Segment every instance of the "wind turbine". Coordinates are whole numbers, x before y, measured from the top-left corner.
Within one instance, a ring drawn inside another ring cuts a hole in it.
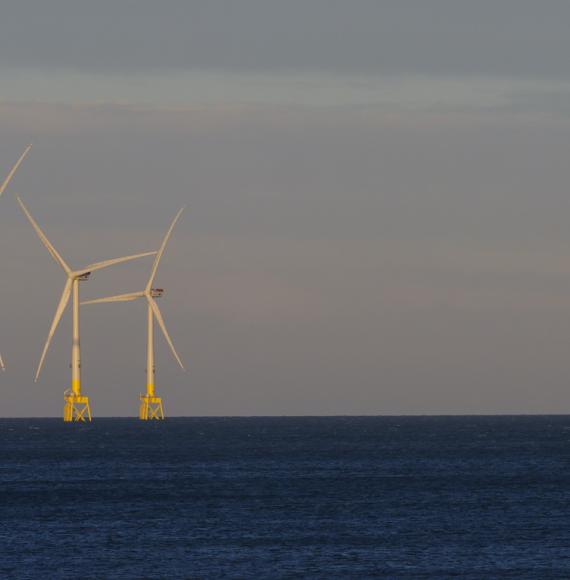
[[[9,184],[17,170],[19,166],[27,155],[31,148],[30,144],[24,151],[7,176],[0,186],[0,197]],[[0,355],[0,368],[3,372],[5,370],[5,366],[1,354]]]
[[[161,313],[155,299],[162,296],[164,291],[162,288],[156,288],[152,287],[159,263],[172,232],[184,208],[180,208],[170,226],[155,257],[150,276],[144,290],[137,292],[113,296],[81,302],[85,304],[132,301],[143,297],[147,302],[147,383],[146,394],[140,395],[139,416],[140,420],[164,419],[164,415],[161,397],[155,395],[154,332],[154,319],[156,319],[173,354],[180,367],[185,370],[180,358],[177,353],[164,323]]]
[[[17,196],[18,203],[40,239],[54,259],[66,273],[67,279],[51,325],[47,339],[36,372],[35,381],[38,380],[50,343],[71,296],[73,296],[72,308],[73,316],[72,348],[71,359],[71,388],[64,391],[64,422],[92,420],[88,397],[81,394],[81,377],[79,323],[79,282],[87,280],[92,272],[117,264],[143,257],[157,254],[154,252],[149,252],[117,258],[91,264],[79,270],[72,270],[49,241],[20,198]]]

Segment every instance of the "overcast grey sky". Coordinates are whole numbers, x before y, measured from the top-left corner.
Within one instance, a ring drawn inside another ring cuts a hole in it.
[[[327,70],[335,73],[457,75],[471,74],[508,76],[569,77],[570,65],[566,57],[567,29],[570,7],[565,0],[548,0],[539,4],[533,0],[358,0],[351,2],[340,0],[193,0],[169,0],[161,4],[151,0],[101,0],[87,3],[74,0],[9,0],[3,3],[0,31],[0,60],[4,66],[70,68],[84,72],[125,74],[153,70],[162,74],[171,70],[220,69],[228,71],[260,71],[272,73],[290,70]]]
[[[30,140],[35,146],[0,204],[0,262],[2,266],[0,346],[9,370],[0,376],[1,416],[59,416],[69,379],[70,317],[58,329],[39,384],[31,381],[64,278],[19,211],[11,192],[19,192],[54,244],[73,265],[155,248],[178,207],[188,205],[169,246],[156,282],[167,290],[160,304],[173,339],[189,370],[182,375],[158,336],[157,383],[169,415],[570,412],[570,196],[570,63],[570,3],[563,1],[360,0],[114,1],[18,1],[3,2],[0,11],[0,172],[4,174]],[[144,305],[134,303],[85,307],[82,311],[83,379],[95,415],[135,415],[145,378]],[[143,261],[98,274],[81,288],[84,297],[138,290],[151,264]]]

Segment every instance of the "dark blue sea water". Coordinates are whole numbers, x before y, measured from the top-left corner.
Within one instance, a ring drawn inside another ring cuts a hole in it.
[[[214,418],[167,419],[164,423],[143,423],[133,419],[97,419],[90,425],[65,424],[60,420],[0,420],[0,578],[365,578],[369,577],[442,578],[457,576],[472,578],[570,578],[570,416],[549,417]]]

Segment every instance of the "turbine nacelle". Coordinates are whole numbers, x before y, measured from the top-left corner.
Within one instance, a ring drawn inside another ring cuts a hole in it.
[[[153,298],[163,297],[162,296],[164,292],[164,289],[160,288],[151,288],[150,291],[150,296]]]
[[[91,274],[91,272],[87,272],[83,273],[80,273],[74,277],[80,281],[86,281],[90,278]]]

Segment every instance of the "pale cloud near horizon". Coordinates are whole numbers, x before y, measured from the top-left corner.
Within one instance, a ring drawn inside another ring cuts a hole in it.
[[[381,112],[506,112],[513,111],[569,114],[570,81],[533,78],[458,76],[440,77],[416,75],[335,75],[319,73],[245,74],[199,71],[161,75],[147,74],[123,77],[101,76],[55,69],[48,77],[40,70],[10,70],[3,72],[4,85],[0,101],[4,106],[32,104],[38,107],[52,105],[73,105],[80,110],[84,107],[114,108],[118,111],[151,111],[198,112],[211,118],[211,112],[221,116],[226,111],[249,109],[260,111],[274,107],[306,108],[311,112],[333,108],[346,109],[372,108]]]

